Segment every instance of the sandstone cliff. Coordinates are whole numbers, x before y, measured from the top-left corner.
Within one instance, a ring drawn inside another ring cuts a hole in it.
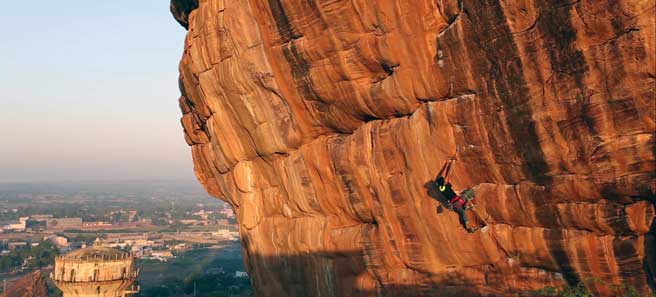
[[[45,278],[43,274],[38,270],[37,270],[21,278],[13,284],[7,288],[7,291],[0,296],[5,297],[48,297],[48,290]]]
[[[650,0],[507,1],[449,0],[347,0],[319,1],[293,0],[173,0],[171,4],[176,19],[189,29],[180,68],[181,109],[186,141],[191,145],[197,177],[211,195],[231,203],[238,215],[247,267],[259,296],[397,296],[508,295],[549,286],[585,283],[589,290],[609,296],[618,294],[615,285],[628,285],[644,293],[653,292],[656,268],[655,211],[655,2]],[[446,160],[455,158],[451,179],[457,190],[473,187],[477,195],[477,207],[490,224],[486,232],[466,233],[453,211],[438,212],[431,182]]]

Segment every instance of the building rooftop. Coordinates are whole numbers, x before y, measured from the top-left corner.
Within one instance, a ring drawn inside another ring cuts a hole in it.
[[[109,259],[107,260],[116,259],[122,259],[130,257],[129,253],[118,250],[113,248],[105,247],[95,245],[90,247],[79,249],[66,254],[62,257],[65,259],[80,259],[84,260],[89,259]]]

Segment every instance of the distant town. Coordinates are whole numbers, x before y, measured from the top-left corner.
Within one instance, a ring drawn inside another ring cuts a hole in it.
[[[49,270],[55,256],[94,244],[100,246],[116,248],[132,254],[144,268],[139,281],[143,289],[139,296],[182,296],[188,289],[184,279],[180,279],[179,288],[171,288],[172,282],[157,266],[175,265],[191,255],[199,258],[194,262],[207,262],[204,267],[198,267],[197,263],[189,264],[197,270],[188,272],[201,280],[213,275],[231,279],[229,289],[236,296],[249,296],[251,290],[247,274],[242,264],[239,243],[239,234],[233,211],[230,206],[206,194],[192,182],[118,182],[114,183],[98,182],[47,185],[21,184],[0,184],[0,278],[6,283],[36,269]],[[224,259],[225,266],[217,259]],[[149,276],[149,268],[155,271]]]

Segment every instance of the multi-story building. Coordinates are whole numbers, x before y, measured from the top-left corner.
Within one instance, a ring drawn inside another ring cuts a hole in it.
[[[46,219],[46,228],[49,230],[61,230],[74,229],[78,229],[82,228],[83,224],[82,219],[78,217],[74,217],[70,218],[54,218]]]
[[[51,235],[43,238],[43,240],[45,240],[49,241],[60,249],[64,248],[69,247],[69,243],[67,238],[62,236],[55,235]]]
[[[14,223],[6,225],[3,228],[4,230],[8,230],[20,232],[21,231],[25,231],[26,225],[26,223],[29,218],[27,217],[20,217],[18,221],[18,223]]]
[[[50,214],[34,214],[36,215],[31,215],[30,218],[31,220],[40,221],[44,221],[50,219],[52,219],[54,216]]]

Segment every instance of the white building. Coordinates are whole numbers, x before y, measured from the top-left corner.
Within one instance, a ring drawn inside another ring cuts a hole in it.
[[[220,212],[228,218],[233,218],[235,217],[234,212],[232,208],[226,206],[226,207],[221,210]]]
[[[61,249],[62,248],[69,247],[69,243],[67,238],[62,236],[52,235],[42,238],[45,240],[49,241],[56,246]]]
[[[212,232],[211,235],[214,236],[219,237],[224,240],[237,241],[239,240],[239,232],[235,231],[231,231],[227,229],[220,229],[215,232]]]
[[[248,273],[243,271],[235,271],[235,277],[241,278],[245,278],[248,277]]]
[[[29,218],[30,217],[20,217],[18,223],[10,224],[4,226],[3,228],[4,230],[8,230],[20,232],[25,231],[26,225],[26,223]]]

